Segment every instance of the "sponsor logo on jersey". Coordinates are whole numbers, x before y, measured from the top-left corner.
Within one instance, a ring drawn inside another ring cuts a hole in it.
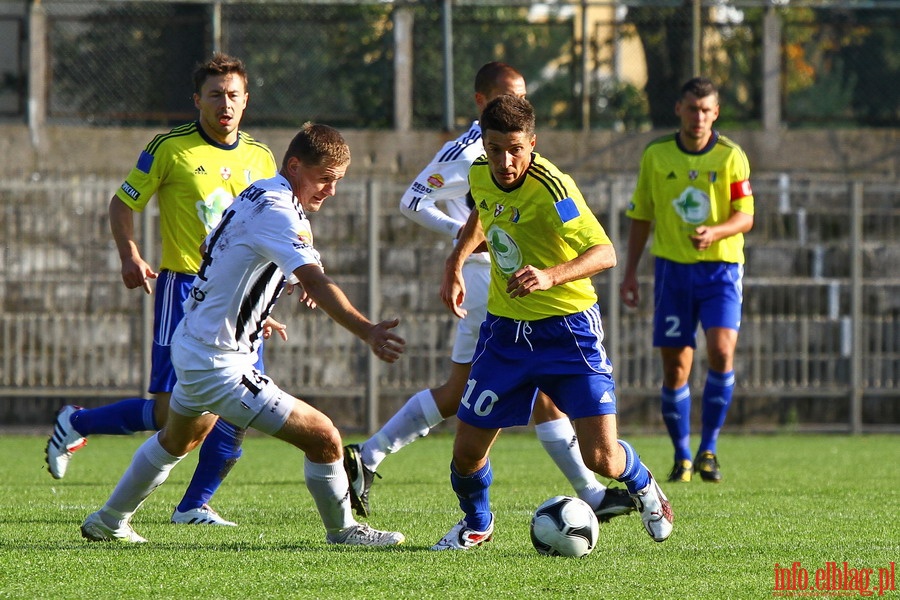
[[[124,182],[121,187],[122,191],[127,195],[134,200],[138,200],[140,197],[139,191],[132,186],[127,182]]]
[[[431,192],[431,188],[417,181],[414,181],[411,187],[414,193],[427,194]]]
[[[704,192],[689,185],[682,193],[679,197],[672,201],[675,211],[681,219],[687,223],[698,225],[704,223],[710,214],[710,208],[711,204],[709,196]]]
[[[206,175],[206,171],[204,167],[201,165],[195,169],[193,173],[196,175]]]
[[[223,180],[227,180],[230,179],[231,175],[231,171],[229,167],[225,166],[223,166],[220,170],[220,174]]]
[[[715,171],[710,171],[708,174],[708,181],[711,183],[715,183],[717,180],[717,172]]]
[[[670,172],[667,177],[666,179],[668,180],[672,180],[677,179],[677,175],[673,172]]]
[[[440,173],[430,175],[427,179],[429,187],[434,188],[442,188],[445,183],[443,176]]]
[[[503,229],[496,225],[492,225],[489,229],[486,236],[489,245],[491,249],[491,253],[494,264],[503,274],[510,275],[516,272],[522,265],[522,254],[515,241]]]
[[[484,210],[488,210],[488,207],[486,202],[483,198],[479,204],[479,208]]]
[[[518,223],[518,222],[520,218],[520,211],[516,208],[514,207],[510,210],[512,210],[509,220],[512,223]]]

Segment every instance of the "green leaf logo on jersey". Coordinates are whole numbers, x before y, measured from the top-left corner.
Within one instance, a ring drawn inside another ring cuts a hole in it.
[[[196,207],[199,220],[203,223],[208,232],[215,228],[221,219],[223,212],[233,203],[233,198],[230,193],[220,187],[215,190],[206,198],[197,202]]]
[[[707,219],[710,213],[710,208],[711,204],[709,196],[703,191],[689,185],[682,193],[679,197],[672,202],[675,212],[686,222],[695,225],[703,224]]]
[[[516,272],[522,265],[522,254],[516,243],[503,229],[496,225],[492,225],[489,229],[486,236],[491,250],[492,259],[495,265],[506,275],[510,275]]]

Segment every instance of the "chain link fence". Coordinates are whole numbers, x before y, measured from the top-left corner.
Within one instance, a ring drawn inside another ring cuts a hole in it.
[[[490,60],[506,60],[524,71],[540,122],[551,128],[617,128],[669,127],[676,88],[697,70],[721,82],[723,101],[722,122],[732,127],[757,126],[768,109],[780,123],[792,126],[894,126],[900,116],[900,2],[772,2],[760,0],[732,2],[609,1],[501,2],[347,1],[333,3],[309,0],[250,2],[203,0],[197,2],[44,0],[34,5],[23,0],[0,3],[0,116],[25,119],[32,79],[46,77],[46,96],[29,100],[46,103],[46,117],[52,122],[106,125],[171,124],[192,118],[190,74],[194,64],[218,49],[243,57],[251,72],[249,126],[293,126],[309,118],[351,128],[392,128],[407,120],[414,129],[461,125],[452,107],[471,105],[470,81],[480,65]],[[398,95],[409,96],[408,114],[397,115]],[[34,62],[43,51],[47,56],[46,69]],[[396,84],[408,74],[411,83],[405,88]],[[36,29],[38,14],[47,24]]]

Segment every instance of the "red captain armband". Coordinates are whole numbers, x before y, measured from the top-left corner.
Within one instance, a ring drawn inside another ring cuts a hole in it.
[[[733,202],[752,195],[752,189],[749,180],[745,180],[741,181],[730,183],[730,200]]]

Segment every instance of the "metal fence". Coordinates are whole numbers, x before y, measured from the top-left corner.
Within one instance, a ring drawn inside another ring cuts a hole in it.
[[[900,184],[763,174],[753,176],[758,208],[755,227],[748,237],[744,316],[735,368],[738,387],[730,424],[749,428],[810,427],[858,431],[900,427],[900,281],[894,268],[900,258]],[[98,406],[120,396],[141,395],[147,378],[152,300],[141,292],[126,290],[120,281],[118,256],[108,231],[106,206],[119,181],[82,179],[77,180],[0,182],[0,373],[0,421],[6,424],[24,422],[36,413],[46,416],[63,400]],[[407,182],[348,179],[313,222],[324,264],[355,304],[380,317],[399,316],[409,349],[396,365],[381,365],[362,344],[318,311],[310,311],[285,296],[275,314],[289,325],[289,341],[268,341],[265,351],[268,372],[286,389],[315,403],[324,403],[336,422],[346,429],[365,430],[380,424],[413,392],[444,380],[455,322],[438,300],[439,273],[450,245],[399,215],[395,204]],[[651,306],[632,311],[621,306],[616,291],[619,278],[615,269],[595,279],[605,317],[607,345],[615,365],[623,424],[660,427],[657,400],[661,369],[656,351],[651,348]],[[622,254],[628,231],[623,211],[633,189],[634,175],[624,174],[591,181],[588,176],[575,177]],[[144,252],[153,255],[156,221],[153,202],[141,222]],[[691,385],[700,390],[705,369],[701,343]],[[652,280],[651,261],[645,258],[641,275],[648,297]]]
[[[172,124],[192,117],[190,75],[193,65],[217,48],[243,57],[249,66],[254,109],[248,116],[251,127],[294,126],[308,118],[350,128],[430,128],[459,126],[455,106],[469,107],[473,74],[484,61],[505,59],[523,70],[541,123],[556,128],[628,128],[669,126],[677,85],[697,72],[710,75],[722,84],[723,120],[739,127],[761,123],[766,127],[825,125],[895,126],[900,116],[900,70],[894,58],[900,50],[900,4],[896,2],[736,0],[728,3],[715,0],[556,0],[550,3],[527,0],[388,1],[362,0],[280,0],[274,1],[184,0],[8,0],[0,5],[0,115],[12,118],[111,125]]]

